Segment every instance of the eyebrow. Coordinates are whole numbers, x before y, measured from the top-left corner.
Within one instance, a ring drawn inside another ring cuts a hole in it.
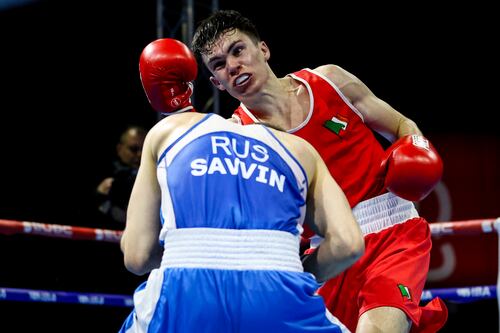
[[[211,65],[214,62],[222,58],[222,56],[218,55],[216,55],[208,60],[207,65]],[[226,52],[226,53],[230,53],[231,51],[240,40],[234,40],[229,46]]]

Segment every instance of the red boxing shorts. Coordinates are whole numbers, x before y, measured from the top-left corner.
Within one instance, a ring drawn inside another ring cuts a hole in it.
[[[420,301],[429,268],[432,243],[430,229],[426,220],[417,216],[412,203],[388,193],[358,204],[353,211],[365,235],[365,253],[356,263],[338,276],[326,282],[317,292],[324,298],[328,309],[354,333],[359,317],[365,312],[376,307],[387,306],[402,309],[413,322],[411,332],[435,332],[445,324],[448,314],[446,306],[441,299],[435,298],[424,307],[420,307]]]

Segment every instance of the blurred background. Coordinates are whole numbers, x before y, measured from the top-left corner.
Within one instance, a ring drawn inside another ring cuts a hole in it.
[[[340,65],[364,81],[375,94],[417,122],[442,155],[445,165],[445,174],[438,190],[419,204],[420,213],[431,222],[500,217],[499,193],[500,135],[496,119],[497,108],[494,78],[498,72],[497,29],[492,9],[477,3],[438,5],[428,2],[375,3],[310,1],[299,5],[283,2],[272,3],[263,0],[241,1],[116,1],[0,0],[0,90],[0,139],[3,144],[0,168],[0,219],[117,229],[122,226],[99,225],[88,211],[100,170],[114,156],[117,137],[128,124],[136,124],[149,128],[160,118],[151,108],[143,92],[138,73],[138,60],[143,47],[158,37],[185,38],[189,30],[185,23],[189,14],[195,25],[215,8],[238,10],[254,21],[271,50],[271,64],[278,77],[305,67],[311,68],[328,63]],[[134,276],[123,269],[121,253],[117,245],[0,235],[0,287],[24,288],[130,294],[144,278]],[[497,235],[491,234],[478,239],[467,237],[435,239],[429,287],[452,287],[496,284],[498,261]],[[116,332],[131,309],[0,301],[0,315],[3,325],[15,325],[15,332],[23,332],[35,327],[66,332],[65,325],[75,325],[94,332]],[[450,332],[473,324],[483,332],[498,332],[497,299],[464,304],[449,303],[450,317],[444,331]],[[201,69],[195,86],[194,104],[199,111],[212,112],[214,96],[205,71]],[[226,95],[220,93],[218,113],[228,117],[237,104]],[[193,12],[186,14],[187,3],[192,3]]]

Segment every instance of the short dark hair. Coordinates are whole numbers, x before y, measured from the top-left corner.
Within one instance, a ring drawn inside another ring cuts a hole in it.
[[[139,125],[127,125],[123,131],[121,133],[119,139],[119,143],[124,143],[126,140],[130,132],[135,132],[140,136],[141,136],[145,137],[147,134],[147,130],[143,127]]]
[[[213,13],[212,15],[200,22],[195,32],[192,43],[192,51],[198,56],[208,53],[220,36],[228,32],[236,29],[246,34],[256,43],[260,41],[260,36],[254,24],[247,18],[241,15],[238,11],[232,10],[220,10]]]

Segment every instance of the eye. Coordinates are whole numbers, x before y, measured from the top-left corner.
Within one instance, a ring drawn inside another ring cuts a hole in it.
[[[130,151],[131,152],[136,154],[137,153],[141,151],[142,149],[142,147],[140,146],[134,145],[132,146],[127,146],[127,147]]]
[[[243,46],[238,46],[234,48],[232,53],[234,56],[238,56],[243,52],[244,48]]]
[[[212,68],[215,71],[222,69],[225,65],[225,62],[223,61],[216,61],[218,62],[214,62]]]

